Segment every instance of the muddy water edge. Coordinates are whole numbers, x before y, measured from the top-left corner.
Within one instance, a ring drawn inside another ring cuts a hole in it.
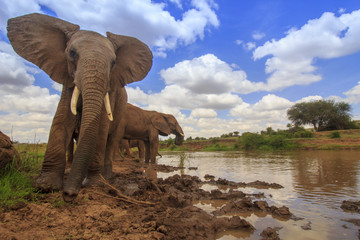
[[[281,206],[286,205],[297,218],[288,220],[280,219],[268,214],[259,214],[242,212],[234,214],[248,221],[257,229],[263,229],[270,226],[277,229],[280,239],[358,239],[360,217],[359,213],[346,211],[340,207],[344,200],[360,201],[360,151],[301,151],[282,153],[213,152],[162,152],[163,157],[159,159],[157,163],[184,168],[170,173],[157,172],[157,178],[166,178],[175,174],[196,176],[203,180],[206,175],[231,181],[248,183],[258,180],[281,185],[285,188],[277,189],[260,189],[252,187],[242,187],[234,189],[250,194],[264,193],[263,199],[268,205]],[[253,233],[238,231],[225,231],[217,234],[217,239],[259,239],[260,233],[256,229]],[[225,201],[218,200],[214,201],[198,201],[193,204],[211,214],[225,205]],[[201,188],[210,191],[220,187],[205,183]],[[226,192],[230,189],[225,187],[221,191]]]

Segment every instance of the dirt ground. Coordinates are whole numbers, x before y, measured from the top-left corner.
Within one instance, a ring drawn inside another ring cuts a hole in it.
[[[209,175],[203,176],[207,180],[203,181],[197,177],[185,175],[175,175],[166,179],[157,178],[157,171],[171,172],[177,168],[163,165],[147,165],[128,159],[114,162],[114,177],[107,182],[111,183],[99,187],[83,188],[74,202],[70,203],[62,202],[61,192],[49,193],[45,194],[34,203],[24,204],[0,212],[0,239],[216,239],[216,235],[222,231],[235,229],[252,233],[256,229],[249,222],[237,216],[230,216],[235,213],[242,212],[261,213],[285,220],[295,218],[286,206],[279,207],[269,206],[263,194],[246,194],[234,189],[240,187],[273,188],[274,190],[283,187],[275,183],[269,183],[257,181],[249,183],[238,183],[229,181],[225,179],[217,179]],[[201,200],[212,200],[221,199],[229,202],[221,208],[210,214],[194,206],[193,202]],[[278,234],[279,229],[272,229],[265,226],[257,239],[279,239]],[[204,191],[200,186],[205,183],[216,185],[229,191],[214,190],[210,192]]]

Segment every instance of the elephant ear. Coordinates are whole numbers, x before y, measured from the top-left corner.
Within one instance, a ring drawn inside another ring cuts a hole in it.
[[[151,121],[154,127],[158,130],[159,130],[159,134],[163,136],[167,136],[171,134],[171,130],[167,122],[164,117],[160,114],[157,113],[151,117]]]
[[[118,35],[107,32],[107,38],[113,43],[115,50],[116,58],[116,62],[111,74],[111,80],[120,80],[122,86],[133,82],[142,80],[147,74],[151,68],[152,64],[152,60],[153,56],[151,51],[146,44],[135,38],[126,36]]]
[[[170,127],[171,128],[181,135],[183,135],[184,134],[182,129],[178,122],[174,116],[170,114],[163,114],[164,118],[166,118],[168,123],[169,123]]]
[[[51,16],[35,13],[13,18],[8,20],[7,28],[9,41],[17,54],[36,65],[48,74],[56,82],[70,86],[72,85],[71,77],[69,76],[67,62],[65,54],[65,50],[67,42],[75,32],[79,30],[79,26],[70,23]]]

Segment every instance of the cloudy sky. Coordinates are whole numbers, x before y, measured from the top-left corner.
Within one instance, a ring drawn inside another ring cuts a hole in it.
[[[335,0],[302,1],[270,0],[240,1],[236,0],[86,0],[36,0],[18,1],[0,0],[0,131],[21,142],[46,142],[51,122],[59,100],[61,86],[56,84],[43,72],[35,66],[16,55],[8,41],[6,29],[7,19],[21,15],[35,12],[48,14],[79,25],[81,29],[92,30],[104,34],[108,31],[118,34],[134,36],[149,45],[154,56],[152,69],[144,80],[126,86],[129,102],[144,108],[172,114],[177,118],[187,137],[211,137],[235,131],[243,132],[247,131],[256,132],[270,126],[274,129],[285,129],[288,122],[285,111],[297,102],[330,98],[351,103],[353,119],[360,119],[360,0],[339,1]]]

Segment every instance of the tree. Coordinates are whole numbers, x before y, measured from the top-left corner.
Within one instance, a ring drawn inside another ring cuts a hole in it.
[[[318,131],[328,129],[344,129],[348,125],[351,120],[350,113],[351,108],[349,104],[344,102],[336,102],[333,100],[319,100],[315,101],[298,103],[291,107],[287,112],[288,119],[296,126],[304,125],[308,124],[312,124],[315,130]]]

